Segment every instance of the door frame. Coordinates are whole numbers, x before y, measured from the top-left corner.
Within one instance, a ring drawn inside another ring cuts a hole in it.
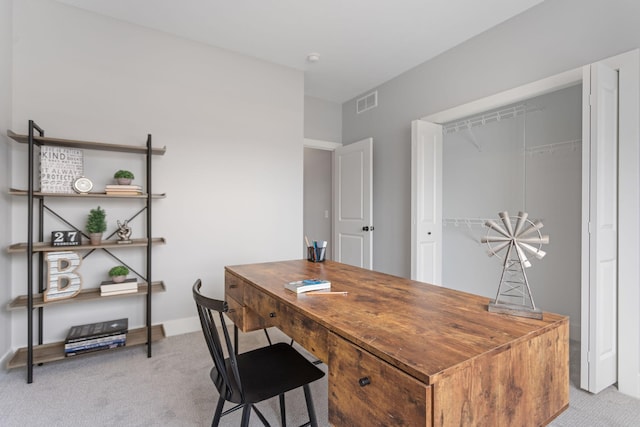
[[[618,193],[625,195],[618,200],[618,221],[619,225],[618,252],[618,388],[623,393],[640,398],[640,338],[637,334],[637,330],[640,325],[640,312],[637,308],[637,303],[640,299],[640,266],[637,265],[640,252],[640,193],[637,188],[640,178],[640,148],[638,142],[640,138],[640,49],[635,50],[595,62],[602,62],[619,72],[619,134]],[[426,121],[441,124],[509,104],[514,103],[580,83],[583,79],[583,66],[550,77],[420,118]],[[583,226],[583,241],[585,231]]]
[[[308,148],[322,150],[332,152],[337,148],[343,146],[343,144],[336,142],[325,140],[312,139],[308,138],[303,138],[303,147]],[[333,206],[330,210],[331,219],[330,226],[330,236],[333,236],[334,221],[333,216]],[[334,203],[333,185],[332,178],[329,184],[331,191],[331,203]],[[302,254],[303,259],[307,257],[307,250],[306,243],[303,243]],[[300,238],[302,243],[305,236],[305,226],[303,223],[303,236]],[[332,170],[333,166],[331,163],[330,170],[330,174],[334,175]],[[304,183],[303,185],[303,192],[304,190]],[[304,216],[304,210],[303,212],[303,218]]]
[[[337,148],[343,146],[343,144],[336,142],[306,138],[304,138],[303,143],[304,148],[311,148],[325,150],[329,151],[333,151]]]

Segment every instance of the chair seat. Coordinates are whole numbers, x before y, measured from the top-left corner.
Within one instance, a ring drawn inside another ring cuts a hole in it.
[[[235,403],[257,403],[273,397],[317,380],[324,376],[324,372],[311,363],[297,351],[288,344],[284,343],[277,343],[273,345],[253,350],[236,356],[245,398],[243,402],[238,387],[234,384],[230,396],[226,391],[222,378],[215,367],[211,370],[210,375],[220,394],[225,394],[225,400]],[[225,361],[229,377],[233,378],[230,361],[227,357]]]

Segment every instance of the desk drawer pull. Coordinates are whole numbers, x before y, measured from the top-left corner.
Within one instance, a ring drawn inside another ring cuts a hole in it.
[[[371,382],[369,377],[363,377],[358,380],[360,386],[363,387],[370,384]]]
[[[231,288],[238,288],[238,285],[236,284],[232,284],[228,287]]]
[[[272,318],[276,317],[276,313],[274,312],[270,312],[269,315],[270,318]]]
[[[235,309],[231,308],[229,310],[228,308],[228,313],[235,313],[236,311]]]

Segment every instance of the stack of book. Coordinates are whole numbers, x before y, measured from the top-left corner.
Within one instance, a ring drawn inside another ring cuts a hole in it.
[[[138,290],[138,286],[137,279],[131,278],[132,279],[127,279],[123,282],[118,283],[111,281],[103,281],[100,286],[100,296],[106,296],[117,295],[121,294],[136,293]]]
[[[106,185],[105,190],[106,194],[113,195],[138,195],[142,194],[142,190],[141,186],[137,185],[121,185],[113,184],[111,185]]]
[[[65,341],[65,357],[73,356],[91,352],[121,347],[126,345],[126,335],[128,331],[128,318],[75,326],[71,327]]]

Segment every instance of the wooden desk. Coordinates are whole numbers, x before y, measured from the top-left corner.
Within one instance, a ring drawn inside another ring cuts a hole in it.
[[[229,316],[242,331],[276,326],[328,365],[329,419],[334,426],[386,426],[395,425],[418,426],[544,426],[569,406],[568,318],[545,312],[542,321],[487,312],[487,298],[329,261],[320,263],[296,260],[225,267],[226,298],[230,307]],[[330,279],[333,291],[348,291],[348,296],[323,296],[297,295],[284,289],[284,283],[307,278]]]

